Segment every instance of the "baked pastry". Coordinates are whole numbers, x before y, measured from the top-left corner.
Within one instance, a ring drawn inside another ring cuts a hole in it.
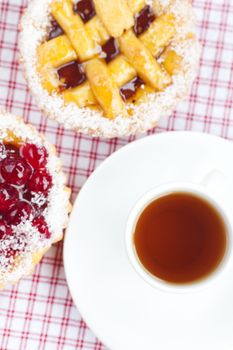
[[[194,32],[194,18],[190,0],[77,0],[32,0],[22,20],[20,45],[21,59],[25,68],[25,74],[32,92],[36,97],[40,108],[49,116],[69,128],[96,136],[114,137],[128,135],[146,131],[156,125],[159,117],[169,115],[179,101],[187,96],[192,82],[195,76],[199,55],[199,45]]]
[[[8,284],[15,284],[24,276],[30,274],[35,266],[52,244],[62,239],[63,231],[67,224],[70,207],[69,199],[70,191],[65,185],[65,178],[61,168],[61,162],[55,154],[55,148],[48,143],[33,127],[24,123],[21,118],[0,111],[0,290]]]

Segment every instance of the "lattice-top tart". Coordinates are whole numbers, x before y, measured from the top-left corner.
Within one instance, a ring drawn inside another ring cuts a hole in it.
[[[61,163],[55,154],[55,149],[32,127],[23,123],[21,119],[0,111],[0,289],[4,288],[8,283],[13,284],[18,282],[20,278],[31,273],[35,264],[39,262],[45,252],[50,248],[52,244],[62,239],[63,231],[67,224],[70,207],[69,201],[70,191],[65,185],[65,179],[61,169]]]
[[[187,96],[196,71],[199,54],[199,47],[194,31],[194,22],[192,9],[189,0],[32,0],[22,20],[22,30],[20,44],[22,62],[24,63],[26,75],[31,89],[36,96],[40,107],[51,117],[70,128],[97,136],[113,137],[143,132],[155,126],[159,117],[170,114],[178,101]]]

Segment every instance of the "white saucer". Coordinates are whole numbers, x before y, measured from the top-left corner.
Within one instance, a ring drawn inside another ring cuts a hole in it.
[[[189,132],[175,132],[150,136],[130,144],[120,150],[103,162],[87,181],[76,200],[65,240],[64,257],[67,279],[73,299],[85,320],[99,338],[112,350],[233,350],[233,265],[231,274],[223,274],[216,285],[194,293],[174,294],[158,290],[145,283],[134,270],[128,259],[125,246],[125,226],[129,212],[139,197],[152,188],[160,184],[174,181],[199,182],[213,169],[217,168],[233,180],[233,144],[217,137]]]

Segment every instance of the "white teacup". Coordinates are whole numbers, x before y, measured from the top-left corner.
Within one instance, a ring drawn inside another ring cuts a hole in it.
[[[165,184],[152,189],[139,199],[131,211],[127,222],[126,231],[126,246],[129,259],[136,272],[148,283],[152,286],[164,290],[172,292],[184,292],[191,291],[202,288],[216,281],[226,268],[230,259],[232,249],[233,205],[230,208],[229,201],[231,200],[227,186],[227,181],[223,175],[214,169],[200,184],[190,183],[175,183]],[[219,214],[225,222],[227,243],[225,254],[222,260],[215,270],[203,279],[187,284],[176,284],[167,282],[153,275],[144,267],[139,258],[136,251],[134,241],[134,235],[137,222],[144,209],[153,201],[161,197],[173,193],[187,193],[198,197],[208,202]]]

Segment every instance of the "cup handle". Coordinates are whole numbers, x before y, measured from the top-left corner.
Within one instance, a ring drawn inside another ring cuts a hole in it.
[[[215,196],[217,200],[221,202],[221,203],[225,208],[226,209],[231,210],[233,214],[233,186],[231,185],[230,178],[225,174],[221,171],[217,169],[214,169],[208,173],[202,180],[199,184]]]

